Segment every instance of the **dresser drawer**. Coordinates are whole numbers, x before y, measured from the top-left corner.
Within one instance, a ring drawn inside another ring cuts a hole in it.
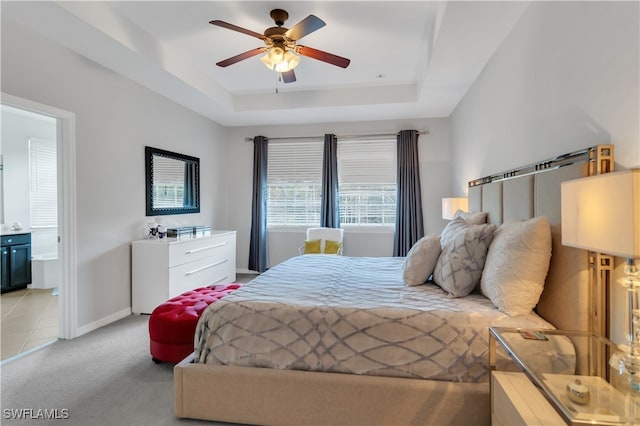
[[[229,283],[235,279],[234,274],[232,274],[229,267],[232,263],[231,260],[225,257],[219,257],[215,259],[201,259],[171,268],[169,272],[170,280],[170,293],[169,297],[174,297],[186,291],[201,287],[223,283]]]
[[[207,238],[195,239],[191,241],[185,241],[178,244],[171,244],[169,248],[169,267],[172,267],[202,259],[217,257],[224,253],[228,257],[232,254],[228,254],[234,245],[235,235],[230,234]],[[233,248],[233,254],[235,257],[235,248]]]

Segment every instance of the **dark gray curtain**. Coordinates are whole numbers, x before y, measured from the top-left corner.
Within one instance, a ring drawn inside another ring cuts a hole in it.
[[[321,197],[321,206],[320,227],[340,228],[338,184],[337,153],[337,137],[333,134],[325,134],[324,140],[322,186]]]
[[[249,269],[262,273],[268,269],[267,223],[267,169],[268,147],[268,139],[263,136],[256,136],[254,139],[254,154],[252,208],[252,221],[250,237],[249,262]]]
[[[419,169],[418,146],[418,132],[414,130],[404,130],[398,133],[397,142],[397,194],[396,223],[394,239],[394,256],[406,256],[414,243],[424,236]]]
[[[190,161],[185,161],[184,183],[185,187],[184,186],[183,206],[195,206],[195,191],[197,178],[196,173],[196,167],[194,163]]]

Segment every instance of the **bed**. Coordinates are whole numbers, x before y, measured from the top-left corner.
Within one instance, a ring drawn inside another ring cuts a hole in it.
[[[401,281],[403,259],[383,258],[373,259],[306,255],[281,264],[207,310],[198,324],[194,354],[174,367],[176,416],[251,424],[490,424],[490,414],[487,351],[489,325],[588,330],[591,326],[589,308],[593,306],[586,252],[560,245],[560,182],[595,173],[604,161],[612,161],[612,146],[598,146],[532,165],[472,181],[469,185],[469,210],[487,212],[487,223],[498,225],[544,216],[550,225],[553,252],[543,292],[534,315],[512,317],[497,310],[491,301],[479,293],[460,298],[449,298],[435,285],[408,287]],[[354,334],[357,328],[367,329],[363,335]],[[447,328],[455,329],[453,334],[445,334]]]

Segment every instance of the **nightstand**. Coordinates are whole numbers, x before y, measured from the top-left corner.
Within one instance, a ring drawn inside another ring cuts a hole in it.
[[[489,362],[492,370],[491,387],[492,413],[492,424],[535,424],[546,425],[565,424],[569,425],[596,424],[612,425],[623,424],[640,424],[640,393],[632,391],[624,374],[620,374],[618,369],[624,353],[606,338],[587,332],[552,330],[531,330],[491,327],[490,332]]]

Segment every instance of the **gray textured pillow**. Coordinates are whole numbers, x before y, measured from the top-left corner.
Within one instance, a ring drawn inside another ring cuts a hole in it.
[[[454,215],[454,219],[460,217],[464,219],[467,224],[483,224],[487,222],[487,217],[488,213],[484,212],[465,212],[461,210],[457,210]]]
[[[458,210],[454,215],[454,217],[445,227],[441,233],[441,247],[444,248],[448,241],[451,236],[452,232],[460,226],[460,224],[474,225],[475,224],[482,224],[486,223],[487,216],[487,212],[479,212],[469,213]]]
[[[405,283],[411,286],[419,285],[425,283],[429,277],[433,272],[436,263],[441,251],[439,235],[428,235],[416,242],[409,251],[403,265],[403,279]]]
[[[452,297],[463,297],[471,293],[480,282],[488,249],[497,226],[492,224],[467,224],[463,218],[456,218],[447,225],[447,235],[441,238],[442,251],[436,263],[433,276],[435,282]]]

